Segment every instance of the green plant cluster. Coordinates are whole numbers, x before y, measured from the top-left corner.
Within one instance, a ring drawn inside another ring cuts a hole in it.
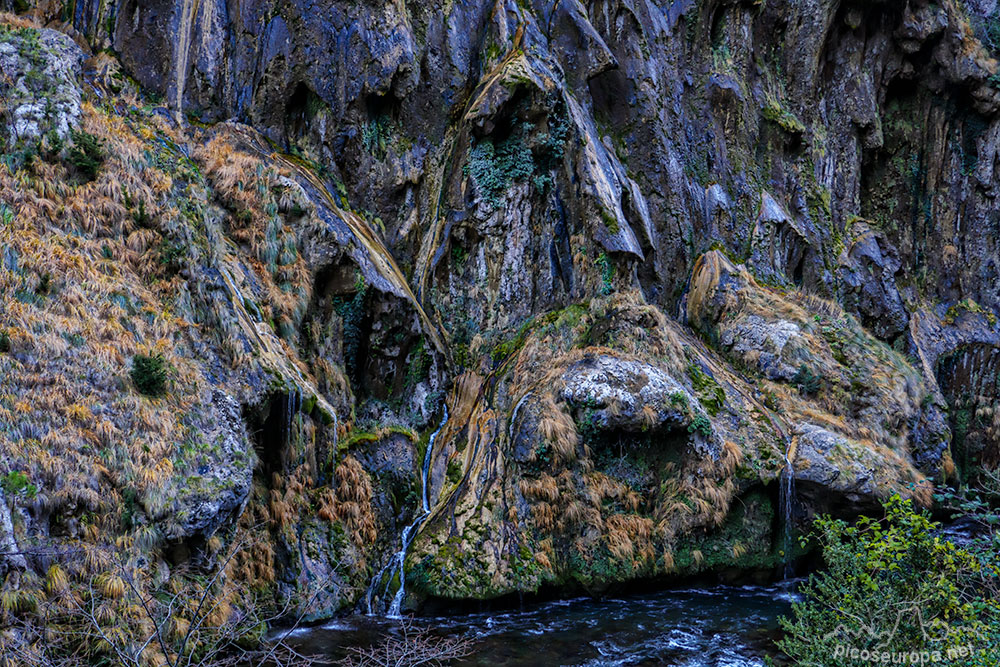
[[[786,635],[777,645],[797,664],[851,667],[892,661],[892,655],[927,654],[931,663],[975,667],[993,665],[1000,649],[1000,560],[997,555],[1000,542],[992,535],[980,546],[958,546],[936,534],[939,526],[913,507],[911,501],[893,497],[884,503],[884,519],[860,518],[854,525],[827,517],[817,518],[813,537],[822,548],[827,569],[812,576],[800,590],[803,600],[794,604],[792,617],[780,620]]]
[[[474,142],[470,150],[464,170],[465,174],[473,178],[484,200],[494,209],[501,204],[502,196],[513,183],[524,181],[530,177],[537,191],[544,192],[552,183],[551,172],[562,158],[569,130],[568,121],[560,108],[549,117],[547,132],[531,141],[531,133],[535,126],[527,122],[514,121],[509,136],[496,142],[492,137],[485,137]]]
[[[367,120],[362,127],[362,142],[365,148],[370,154],[378,159],[384,159],[387,149],[387,144],[391,134],[391,117],[387,114],[380,114]]]
[[[463,468],[462,463],[455,458],[448,460],[446,476],[449,483],[453,485],[457,484],[462,480]]]
[[[168,377],[168,371],[166,362],[162,355],[153,355],[135,354],[133,358],[130,376],[137,390],[142,394],[149,397],[159,397],[165,393]]]
[[[800,135],[804,133],[806,128],[800,120],[792,113],[775,102],[772,101],[762,108],[761,114],[763,118],[775,124],[790,135]]]
[[[997,316],[990,310],[981,306],[974,300],[970,298],[966,298],[948,309],[943,320],[944,324],[953,324],[958,317],[964,312],[984,315],[991,326],[997,323]]]
[[[465,173],[472,176],[481,192],[485,201],[494,209],[500,205],[502,195],[513,182],[523,181],[534,172],[534,163],[531,151],[520,134],[516,133],[494,145],[492,138],[481,139],[470,150],[468,161],[465,167]]]
[[[355,278],[355,293],[351,298],[337,297],[334,301],[334,308],[343,321],[343,353],[345,369],[350,380],[356,385],[360,379],[359,357],[361,348],[363,333],[363,319],[365,311],[367,288],[363,275],[358,273]]]
[[[725,402],[725,392],[713,377],[708,374],[696,363],[691,362],[687,367],[687,373],[692,382],[694,390],[701,404],[710,416],[715,416],[721,409]]]
[[[807,396],[813,396],[818,393],[822,385],[822,377],[814,372],[806,365],[802,363],[792,379],[792,383],[798,390],[800,394]]]
[[[697,433],[706,438],[712,436],[712,427],[711,422],[704,414],[698,414],[688,426],[688,432],[693,434]]]
[[[606,253],[602,252],[595,260],[596,265],[600,273],[602,283],[600,293],[605,296],[610,295],[613,291],[614,264]]]
[[[71,135],[74,142],[67,155],[67,160],[88,181],[94,179],[105,158],[103,143],[98,137],[81,130],[73,130]]]
[[[11,497],[24,497],[28,499],[33,499],[37,494],[37,487],[32,483],[25,473],[15,470],[8,473],[0,479],[0,487],[2,487],[5,494]]]

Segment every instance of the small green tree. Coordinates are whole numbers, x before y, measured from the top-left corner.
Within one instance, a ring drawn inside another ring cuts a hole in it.
[[[141,394],[151,397],[161,396],[165,393],[168,376],[166,363],[162,355],[150,355],[136,354],[133,358],[130,376],[136,388]]]
[[[793,605],[793,617],[780,619],[786,635],[777,645],[799,665],[822,667],[858,667],[884,662],[883,654],[888,654],[888,663],[901,654],[940,656],[939,664],[977,666],[995,665],[1000,645],[1000,603],[996,594],[1000,571],[994,549],[968,550],[935,535],[938,525],[910,504],[896,496],[885,502],[885,517],[880,520],[863,517],[853,525],[826,517],[817,519],[815,535],[821,545],[827,569],[813,576],[801,589],[804,600]]]
[[[103,142],[97,137],[84,131],[72,131],[73,146],[69,149],[67,160],[88,180],[93,180],[104,160]]]
[[[792,378],[792,383],[802,395],[812,396],[818,393],[822,385],[822,380],[821,376],[815,373],[803,363]]]

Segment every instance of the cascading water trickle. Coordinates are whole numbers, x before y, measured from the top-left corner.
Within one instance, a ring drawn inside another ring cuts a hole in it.
[[[435,440],[446,424],[448,419],[447,405],[443,410],[443,417],[438,427],[430,436],[425,453],[422,468],[422,490],[420,511],[413,521],[403,531],[401,537],[401,547],[372,580],[366,595],[367,611],[368,615],[375,615],[375,604],[388,593],[394,579],[398,576],[399,585],[386,613],[389,618],[401,618],[401,607],[405,597],[405,575],[404,566],[407,553],[422,523],[429,516],[431,508],[429,476]],[[381,595],[376,594],[381,588]]]
[[[785,465],[781,474],[779,500],[781,514],[782,518],[783,538],[782,548],[783,552],[783,579],[791,579],[794,575],[794,565],[792,559],[794,532],[793,530],[795,494],[794,473],[792,462],[794,455],[792,451],[793,441],[789,438],[785,452]]]
[[[302,394],[296,389],[292,389],[286,395],[285,418],[285,438],[284,443],[286,447],[294,441],[296,435],[295,430],[297,426],[296,418],[302,403]]]

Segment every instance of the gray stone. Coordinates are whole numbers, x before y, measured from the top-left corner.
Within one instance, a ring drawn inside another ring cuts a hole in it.
[[[81,110],[81,92],[79,80],[84,52],[68,35],[49,29],[24,28],[0,33],[0,90],[4,97],[8,122],[0,127],[8,148],[33,145],[43,136],[51,132],[61,140],[67,140],[79,121]]]

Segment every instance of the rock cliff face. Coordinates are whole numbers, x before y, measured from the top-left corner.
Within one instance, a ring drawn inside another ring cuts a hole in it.
[[[4,501],[0,546],[125,534],[170,568],[252,534],[232,577],[294,599],[316,617],[364,604],[366,588],[395,591],[389,561],[423,496],[420,463],[426,459],[428,511],[405,558],[408,605],[430,598],[483,599],[542,589],[600,591],[623,582],[707,571],[768,570],[783,557],[777,478],[794,476],[801,499],[796,521],[818,511],[856,514],[895,492],[929,502],[932,485],[1000,463],[996,416],[1000,297],[999,70],[991,50],[996,18],[989,7],[960,2],[728,1],[223,2],[214,0],[17,3],[32,19],[5,17],[0,28],[2,122],[0,305],[0,473],[25,473],[39,492]],[[137,394],[129,365],[135,354],[163,356],[170,380],[160,398]],[[89,136],[103,141],[103,162],[92,171],[78,158]],[[42,565],[8,558],[0,567],[22,572]],[[444,407],[448,420],[426,450]]]

